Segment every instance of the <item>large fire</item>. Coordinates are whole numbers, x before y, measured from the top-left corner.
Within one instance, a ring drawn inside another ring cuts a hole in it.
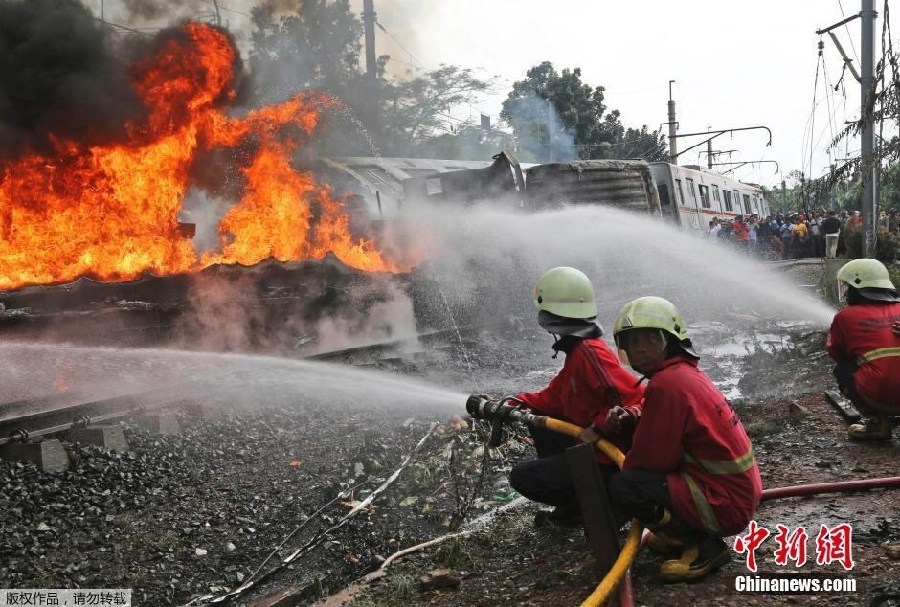
[[[148,272],[159,275],[194,271],[215,263],[253,264],[269,257],[284,261],[323,257],[329,250],[348,265],[371,271],[398,271],[369,241],[352,238],[343,204],[309,174],[296,170],[290,162],[295,151],[311,137],[321,118],[317,108],[331,101],[319,95],[299,95],[283,103],[255,110],[238,119],[223,112],[223,103],[234,98],[235,51],[227,36],[212,27],[188,22],[151,57],[132,65],[130,81],[149,111],[145,119],[127,125],[127,139],[112,145],[93,146],[56,138],[54,155],[28,153],[0,166],[0,289],[64,282],[86,275],[103,280],[129,280]],[[193,243],[182,234],[177,218],[190,185],[190,170],[198,156],[224,147],[241,150],[242,194],[219,224],[220,251],[195,251]]]

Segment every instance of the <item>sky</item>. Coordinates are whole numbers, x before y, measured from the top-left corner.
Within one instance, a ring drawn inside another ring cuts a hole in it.
[[[844,61],[828,36],[815,33],[859,12],[862,0],[756,0],[750,3],[715,0],[612,2],[593,0],[373,0],[377,16],[376,53],[391,55],[390,69],[398,76],[417,75],[446,63],[470,69],[493,84],[494,93],[453,111],[454,118],[478,122],[483,112],[497,125],[501,106],[514,81],[523,79],[529,68],[547,60],[558,70],[580,67],[583,83],[605,87],[608,110],[619,109],[624,126],[666,130],[670,84],[680,134],[760,126],[771,129],[771,147],[765,130],[757,129],[724,134],[712,140],[717,162],[752,163],[741,168],[731,165],[716,167],[740,179],[769,186],[777,185],[796,169],[814,177],[822,175],[833,161],[858,154],[858,141],[843,142],[836,150],[828,146],[845,122],[859,117],[860,86],[843,67]],[[233,30],[246,29],[255,0],[217,0],[223,18]],[[833,30],[856,68],[860,70],[860,19]],[[707,164],[705,144],[680,156],[679,164]],[[884,0],[874,0],[879,14],[875,28],[876,56],[880,56]],[[705,136],[679,138],[679,150],[704,142]],[[105,2],[107,13],[115,15],[115,4],[125,0],[85,0],[87,4]],[[350,0],[354,12],[361,13],[363,0]],[[203,0],[199,5],[212,9],[212,0]],[[821,60],[817,44],[824,41]]]
[[[838,92],[833,90],[842,76],[843,59],[828,36],[815,33],[860,11],[861,0],[756,0],[752,2],[724,2],[720,0],[605,2],[594,0],[374,0],[378,20],[388,33],[376,29],[378,54],[391,54],[397,64],[435,69],[441,62],[479,69],[483,77],[497,76],[498,94],[474,105],[469,111],[489,114],[496,123],[502,102],[515,80],[523,79],[528,69],[547,59],[558,69],[581,67],[583,83],[605,87],[607,108],[620,110],[623,125],[666,130],[670,80],[680,134],[763,125],[772,130],[771,147],[765,130],[757,129],[722,135],[713,140],[713,151],[736,150],[719,156],[716,162],[777,161],[758,164],[738,169],[733,173],[741,179],[774,186],[793,169],[819,177],[833,160],[858,154],[858,141],[828,152],[828,144],[846,121],[859,117],[860,87],[848,71]],[[859,72],[861,25],[859,18],[834,31]],[[706,144],[679,157],[679,164],[706,164]],[[706,136],[679,138],[679,150],[703,142]],[[876,24],[876,55],[881,52],[881,14]],[[825,42],[821,64],[817,46],[820,39]]]

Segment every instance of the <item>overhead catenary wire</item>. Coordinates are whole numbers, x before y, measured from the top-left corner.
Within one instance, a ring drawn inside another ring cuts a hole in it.
[[[819,76],[820,70],[823,65],[823,53],[824,43],[820,37],[818,44],[818,49],[816,67],[816,72],[814,82],[814,87],[812,103],[811,116],[810,136],[809,143],[809,159],[808,164],[804,167],[807,175],[812,175],[812,168],[814,148],[815,118],[815,112],[817,104],[817,100]]]
[[[857,62],[859,63],[859,57],[853,43],[853,38],[850,34],[849,27],[847,24],[844,24],[844,28],[847,32],[850,41],[851,49]],[[838,0],[839,9],[840,9],[842,17],[847,16],[843,8],[841,0]]]
[[[210,0],[200,0],[200,1],[210,5],[216,6],[219,10],[244,16],[248,18],[252,18],[252,15],[244,12],[227,7],[221,4],[221,2]]]
[[[383,33],[387,35],[396,43],[398,47],[408,55],[411,59],[417,63],[419,68],[425,71],[432,71],[431,69],[425,66],[423,62],[404,46],[399,40],[399,39],[386,29],[382,23],[376,20],[375,23]]]

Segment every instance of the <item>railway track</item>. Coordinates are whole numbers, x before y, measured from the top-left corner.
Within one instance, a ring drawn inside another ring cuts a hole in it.
[[[125,394],[99,399],[76,395],[55,395],[0,404],[0,446],[10,443],[62,433],[71,429],[101,422],[107,422],[141,414],[146,414],[183,403],[187,400],[172,389],[168,390]]]
[[[0,403],[0,446],[13,442],[21,442],[62,433],[74,428],[119,420],[171,409],[197,408],[202,401],[218,402],[235,401],[233,384],[230,389],[219,382],[207,380],[179,384],[161,389],[124,393],[98,398],[85,393],[67,392]],[[362,367],[381,366],[423,357],[428,358],[428,353],[473,346],[471,327],[428,332],[409,338],[319,353],[305,358],[306,360]],[[242,378],[232,373],[229,379],[239,385]]]

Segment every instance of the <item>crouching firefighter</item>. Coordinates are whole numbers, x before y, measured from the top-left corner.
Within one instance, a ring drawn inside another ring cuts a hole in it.
[[[840,296],[848,305],[834,316],[826,344],[827,351],[837,364],[834,371],[840,390],[868,419],[865,423],[849,425],[848,437],[859,440],[889,440],[892,434],[891,415],[900,415],[900,335],[894,327],[900,320],[900,298],[885,266],[875,259],[857,259],[844,264],[837,275]]]
[[[585,428],[578,440],[591,444],[601,437],[607,438],[623,451],[627,451],[629,428],[627,422],[617,425],[625,430],[620,435],[607,430],[607,415],[612,408],[619,407],[628,420],[636,420],[640,414],[640,405],[644,389],[636,377],[619,364],[616,354],[601,339],[602,331],[596,322],[597,308],[593,286],[589,278],[579,270],[569,267],[558,267],[547,271],[540,279],[533,290],[533,299],[538,311],[538,324],[554,336],[553,359],[562,351],[565,355],[563,367],[543,390],[532,393],[520,393],[513,399],[538,414],[554,417]],[[565,459],[564,450],[578,443],[575,439],[546,429],[530,428],[538,458],[517,464],[510,472],[510,485],[525,497],[554,507],[552,511],[540,511],[535,518],[535,525],[552,524],[570,526],[583,524],[572,477]],[[601,472],[608,478],[618,469],[606,455],[597,450],[597,459]]]
[[[698,367],[698,357],[689,338],[683,319],[673,304],[659,297],[642,297],[624,305],[615,323],[614,336],[621,355],[634,369],[649,379],[640,418],[635,426],[631,448],[626,455],[622,471],[611,479],[609,491],[614,510],[621,521],[635,516],[653,532],[647,545],[657,552],[680,552],[680,558],[664,561],[660,573],[664,581],[675,582],[700,578],[729,561],[731,551],[722,538],[742,531],[752,519],[761,499],[762,482],[749,437],[725,397]]]

